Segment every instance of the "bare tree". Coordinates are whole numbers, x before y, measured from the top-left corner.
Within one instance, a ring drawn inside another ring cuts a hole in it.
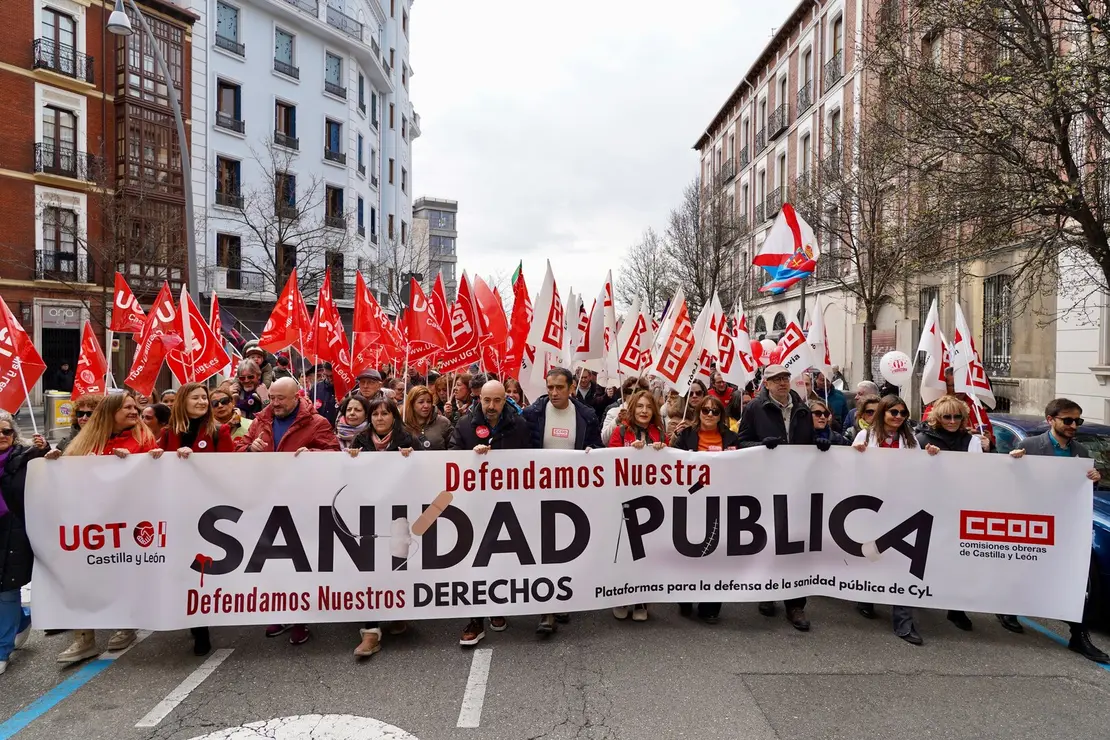
[[[371,267],[371,275],[364,275],[371,288],[375,290],[379,301],[385,310],[394,314],[408,305],[410,278],[415,277],[423,285],[429,276],[425,274],[428,269],[427,253],[416,240],[410,239],[403,243],[396,234],[391,238],[385,234],[378,249],[378,255]]]
[[[663,240],[655,230],[649,227],[644,233],[640,241],[629,247],[614,286],[617,301],[629,306],[637,296],[648,315],[657,316],[661,314],[666,303],[674,295],[676,278]]]
[[[735,215],[733,198],[713,182],[703,183],[696,179],[684,189],[681,203],[670,212],[663,242],[663,250],[674,278],[675,288],[682,287],[693,312],[699,311],[716,292],[726,310],[730,309],[741,283],[741,274],[735,257],[738,240],[747,232],[746,226]]]
[[[882,77],[891,103],[906,114],[900,135],[917,154],[915,168],[929,173],[937,188],[953,197],[961,250],[965,256],[1021,246],[1025,255],[1012,280],[1029,294],[1054,292],[1059,286],[1061,261],[1083,271],[1096,291],[1110,289],[1110,129],[1110,51],[1105,3],[1089,0],[929,0],[902,14],[887,0],[866,63]]]
[[[224,208],[212,215],[221,219],[241,238],[237,255],[217,255],[217,263],[239,272],[236,288],[250,294],[272,294],[280,292],[293,267],[297,269],[300,287],[307,297],[315,293],[329,268],[350,269],[346,262],[354,250],[352,205],[344,202],[343,188],[332,188],[319,176],[297,177],[293,174],[295,153],[267,138],[262,148],[252,148],[252,157],[259,166],[260,175],[255,183],[245,187],[229,172],[216,172],[216,203]],[[217,253],[224,247],[217,243]]]

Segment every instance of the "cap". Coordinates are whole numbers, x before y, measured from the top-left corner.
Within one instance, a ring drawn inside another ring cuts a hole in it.
[[[769,379],[781,375],[790,375],[790,372],[784,365],[778,364],[767,365],[763,370],[763,375],[764,379]]]
[[[248,348],[244,351],[244,356],[248,355],[252,353],[259,353],[265,358],[266,354],[265,350],[256,345]]]
[[[365,380],[382,381],[382,377],[378,371],[373,369],[368,369],[361,372],[357,377],[357,381]]]

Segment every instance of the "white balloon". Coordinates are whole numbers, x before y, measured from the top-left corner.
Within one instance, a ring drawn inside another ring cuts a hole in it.
[[[882,376],[886,381],[900,388],[904,386],[909,382],[911,375],[911,360],[906,353],[899,351],[892,351],[885,354],[880,360],[879,369]]]
[[[763,347],[765,356],[776,348],[777,344],[772,340],[768,339],[764,339],[760,342]]]

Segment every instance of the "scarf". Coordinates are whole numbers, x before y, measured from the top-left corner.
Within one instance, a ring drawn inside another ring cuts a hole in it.
[[[369,422],[365,421],[358,425],[353,426],[346,423],[341,419],[336,422],[336,427],[335,431],[341,445],[344,449],[348,448],[356,436],[367,428]]]
[[[7,461],[11,453],[14,448],[14,444],[0,454],[0,474],[2,474]],[[9,510],[4,499],[2,490],[0,490],[0,516],[5,516]]]
[[[380,437],[375,431],[371,430],[371,439],[375,447],[375,451],[386,451],[390,445],[392,440],[393,430],[388,433],[384,437]]]
[[[193,447],[200,432],[205,418],[201,418],[189,419],[188,428],[180,437],[180,442],[182,447]]]

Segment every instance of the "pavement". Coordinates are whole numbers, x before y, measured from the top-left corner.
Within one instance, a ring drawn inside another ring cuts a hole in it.
[[[719,624],[709,626],[680,616],[675,605],[654,605],[648,623],[618,622],[607,612],[577,613],[551,637],[536,637],[533,618],[512,618],[507,632],[488,634],[477,649],[461,649],[456,643],[463,624],[445,621],[415,622],[404,636],[384,636],[382,652],[361,663],[350,654],[358,642],[358,625],[320,625],[304,646],[290,646],[285,636],[266,640],[261,627],[213,629],[214,654],[194,658],[188,632],[153,633],[120,657],[62,669],[53,660],[70,636],[35,633],[0,680],[0,740],[149,739],[394,740],[607,740],[651,738],[731,739],[1004,738],[1010,740],[1107,738],[1110,671],[1069,652],[1059,641],[1067,632],[1061,623],[1028,621],[1025,635],[1006,633],[992,616],[972,614],[974,632],[961,633],[939,612],[920,612],[917,621],[926,645],[915,648],[891,634],[888,607],[878,606],[880,619],[865,621],[848,602],[817,598],[810,601],[811,632],[798,632],[781,617],[761,617],[753,604],[725,604]],[[1094,638],[1106,650],[1110,636]]]

